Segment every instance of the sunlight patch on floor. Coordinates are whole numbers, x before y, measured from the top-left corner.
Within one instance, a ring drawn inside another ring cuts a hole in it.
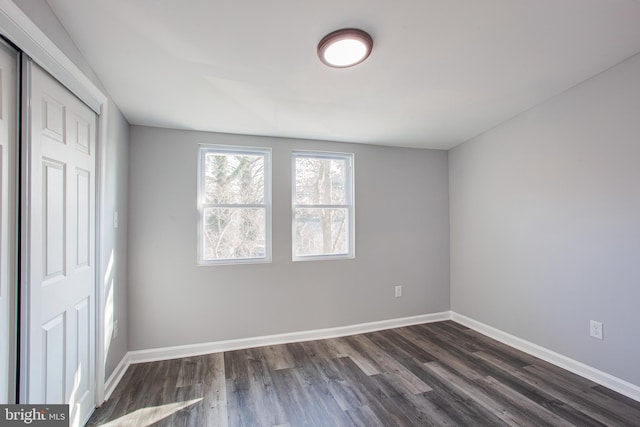
[[[187,407],[199,402],[203,399],[201,398],[190,400],[189,401],[177,402],[159,406],[142,408],[102,425],[104,427],[138,426],[141,427],[151,425]]]

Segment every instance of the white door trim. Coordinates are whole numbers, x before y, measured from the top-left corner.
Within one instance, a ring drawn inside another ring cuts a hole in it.
[[[102,105],[107,103],[107,97],[47,36],[23,11],[10,0],[0,0],[0,28],[4,36],[8,38],[39,65],[71,91],[97,113],[100,114]]]
[[[18,252],[17,224],[18,220],[18,188],[19,184],[18,165],[19,154],[18,149],[19,121],[20,52],[0,39],[0,50],[3,56],[0,89],[0,119],[2,123],[1,138],[7,140],[0,143],[0,185],[0,202],[2,206],[0,217],[0,234],[2,238],[0,245],[0,389],[0,403],[15,403],[15,389],[17,381],[15,373],[17,364],[16,357],[17,336],[16,329],[17,321],[16,293]]]
[[[30,224],[30,196],[31,192],[30,185],[31,168],[28,160],[31,156],[31,145],[27,142],[31,140],[31,119],[29,102],[21,102],[21,162],[22,169],[20,179],[21,183],[20,204],[21,208],[20,217],[21,226],[19,240],[24,243],[20,245],[20,276],[19,291],[22,301],[20,308],[20,342],[18,351],[19,355],[19,363],[21,367],[29,366],[29,337],[27,332],[28,328],[24,322],[30,318],[30,305],[25,302],[30,300],[30,273],[29,262],[30,254],[29,245],[25,243],[30,241],[30,228],[23,224]],[[26,57],[22,56],[21,70],[22,76],[21,100],[31,100],[31,64]],[[24,386],[19,389],[18,403],[28,402],[28,390]],[[28,384],[28,379],[26,375],[26,369],[22,368],[18,374],[20,384]]]
[[[97,161],[97,175],[96,230],[103,230],[103,220],[100,211],[104,201],[103,187],[105,171],[105,142],[107,138],[107,121],[109,106],[108,98],[51,40],[23,11],[10,0],[0,0],[0,32],[39,65],[53,76],[89,106],[98,114]],[[105,365],[106,355],[104,351],[104,287],[101,274],[104,270],[100,248],[100,232],[96,236],[96,323],[96,406],[104,401],[105,371]]]

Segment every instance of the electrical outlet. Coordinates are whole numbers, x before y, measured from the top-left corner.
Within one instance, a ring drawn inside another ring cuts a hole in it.
[[[590,336],[597,339],[603,340],[603,326],[602,322],[591,320],[590,323]]]
[[[400,285],[396,286],[395,287],[395,297],[398,298],[402,296],[402,286]]]

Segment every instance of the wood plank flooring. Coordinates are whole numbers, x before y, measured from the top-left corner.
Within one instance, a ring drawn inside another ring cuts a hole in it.
[[[92,415],[89,426],[316,426],[552,426],[640,426],[640,403],[491,339],[451,321],[445,321],[339,338],[256,348],[157,362],[132,365],[109,400]]]

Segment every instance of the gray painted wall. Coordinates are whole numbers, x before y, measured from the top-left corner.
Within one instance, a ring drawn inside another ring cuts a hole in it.
[[[129,276],[129,321],[130,351],[325,328],[443,311],[449,309],[449,240],[447,152],[349,144],[181,131],[133,126],[130,133]],[[269,147],[273,148],[273,263],[235,266],[196,266],[196,238],[198,213],[196,203],[197,156],[199,143]],[[291,153],[292,149],[355,152],[356,258],[352,260],[291,262]],[[404,297],[394,298],[393,285],[404,285]]]
[[[537,107],[452,150],[450,156],[451,286],[452,310],[587,364],[640,386],[640,217],[640,54],[636,56]],[[604,341],[589,338],[589,319],[604,321]]]
[[[102,164],[104,168],[102,187],[101,214],[104,219],[100,233],[100,260],[102,269],[100,276],[105,293],[105,302],[113,301],[113,304],[107,304],[105,318],[119,322],[118,335],[110,340],[106,358],[105,373],[107,379],[128,351],[128,306],[127,302],[128,264],[128,184],[129,124],[113,104],[110,108],[108,120],[107,141],[103,148],[104,158]],[[114,212],[118,212],[118,228],[114,229]],[[113,323],[105,325],[107,334],[113,331]]]
[[[104,280],[103,285],[113,291],[111,310],[114,320],[119,320],[119,336],[109,342],[105,371],[107,379],[128,350],[127,301],[127,243],[128,135],[128,124],[114,103],[110,100],[107,125],[108,133],[106,145],[102,147],[100,168],[103,168],[102,195],[100,217],[106,219],[100,231],[100,245],[97,257],[100,261],[101,270],[98,276]],[[103,86],[65,30],[44,0],[23,0],[14,2],[98,88],[105,92]],[[111,224],[114,210],[119,210],[119,227],[116,231]],[[114,254],[112,268],[107,272],[112,253]],[[107,330],[111,329],[107,324]]]

